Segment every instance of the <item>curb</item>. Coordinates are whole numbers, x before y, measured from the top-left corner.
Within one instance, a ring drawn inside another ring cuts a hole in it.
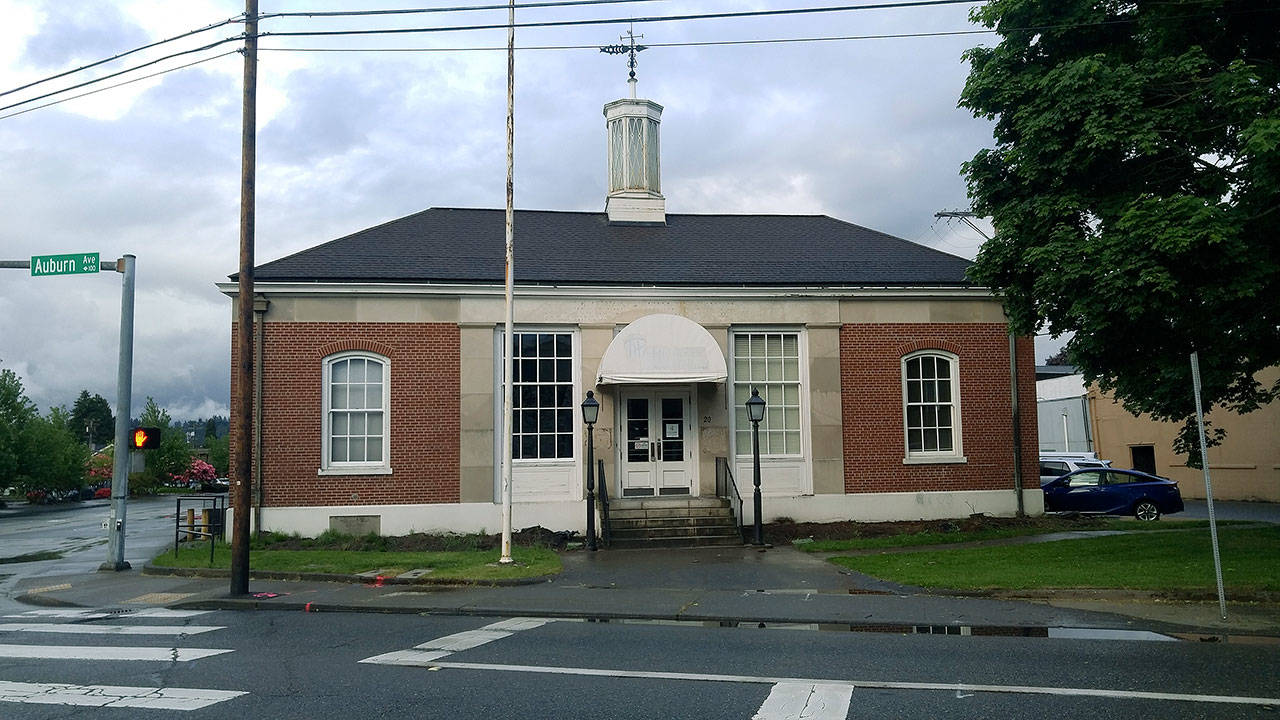
[[[458,587],[511,587],[538,584],[552,580],[558,573],[547,574],[525,578],[495,579],[488,580],[476,579],[455,579],[426,577],[410,579],[402,579],[397,577],[383,578],[370,578],[343,574],[264,571],[250,569],[250,579],[302,582],[325,582],[367,585],[416,585]],[[140,574],[151,576],[169,576],[224,579],[232,577],[230,569],[210,568],[176,568],[157,566],[147,563]]]
[[[1102,600],[1120,602],[1217,602],[1216,592],[1196,589],[1180,590],[1136,590],[1116,588],[1083,589],[975,590],[963,590],[936,588],[925,588],[924,592],[930,595],[952,597],[988,598],[1006,600]],[[1228,604],[1241,603],[1280,605],[1280,593],[1269,591],[1231,592],[1227,598]]]
[[[69,601],[39,593],[28,593],[14,597],[14,601],[23,604],[42,607],[63,608],[76,608],[89,607],[78,603]]]
[[[911,634],[913,628],[929,623],[908,621],[882,622],[858,622],[845,619],[810,619],[798,621],[793,617],[769,616],[740,616],[600,611],[588,612],[565,610],[526,610],[503,607],[410,608],[403,606],[381,607],[338,603],[330,604],[308,602],[221,598],[179,603],[167,606],[176,609],[239,611],[249,610],[320,613],[406,614],[449,617],[533,617],[591,622],[682,623],[716,623],[733,627],[758,625],[762,628],[807,625],[845,627],[851,632]],[[1151,625],[1151,631],[1162,633],[1187,633],[1214,636],[1223,634],[1223,629],[1176,623],[1158,622]],[[1256,637],[1278,637],[1274,633],[1251,631],[1230,631],[1230,635]],[[1035,625],[987,623],[982,628],[1026,629]]]

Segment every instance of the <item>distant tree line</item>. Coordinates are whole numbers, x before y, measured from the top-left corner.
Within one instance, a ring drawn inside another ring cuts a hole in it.
[[[53,407],[43,416],[26,394],[20,377],[10,369],[0,369],[0,495],[25,496],[32,501],[40,502],[67,497],[79,497],[81,488],[110,484],[113,472],[115,420],[109,403],[101,395],[82,390],[69,412],[64,406]],[[226,476],[229,463],[228,440],[229,419],[221,416],[178,423],[149,396],[142,412],[132,425],[161,428],[161,446],[145,452],[145,470],[129,476],[129,491],[135,494],[153,494],[165,485],[193,477],[192,468],[203,467],[197,456],[204,454],[218,476]]]

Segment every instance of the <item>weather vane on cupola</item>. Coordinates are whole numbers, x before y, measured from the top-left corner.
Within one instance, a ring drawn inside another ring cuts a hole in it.
[[[625,44],[607,45],[599,48],[602,53],[617,55],[629,54],[628,65],[630,69],[628,83],[630,87],[630,94],[632,98],[636,98],[636,86],[637,82],[635,70],[637,66],[636,53],[645,50],[647,46],[636,44],[636,38],[644,38],[643,34],[637,36],[633,33],[633,29],[629,28],[627,34],[618,38],[629,42]]]

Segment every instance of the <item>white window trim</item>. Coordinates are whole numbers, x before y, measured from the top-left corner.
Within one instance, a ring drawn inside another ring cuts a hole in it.
[[[502,495],[502,468],[506,455],[503,440],[504,379],[502,361],[505,351],[505,325],[496,325],[493,336],[493,416],[494,426],[493,439],[493,499],[498,504]],[[544,470],[569,471],[574,479],[585,478],[584,428],[581,422],[580,405],[574,404],[573,442],[574,454],[572,458],[550,459],[530,459],[518,458],[512,460],[513,496],[519,496],[520,476]],[[514,329],[515,334],[544,332],[553,333],[566,333],[570,335],[572,357],[573,397],[585,398],[585,390],[583,386],[581,328],[575,325],[531,324],[515,324]],[[585,498],[584,482],[571,479],[570,484],[574,487],[569,496],[538,497],[537,501],[581,500]],[[527,498],[516,497],[516,502],[529,502]],[[597,432],[597,443],[602,436]],[[601,448],[597,445],[597,458]],[[504,441],[510,443],[509,435]]]
[[[320,466],[316,475],[325,476],[373,475],[389,475],[393,473],[390,461],[391,416],[390,411],[391,379],[391,363],[388,357],[368,351],[345,351],[326,356],[322,364],[322,436]],[[367,462],[347,462],[335,463],[330,460],[331,428],[331,367],[336,362],[353,358],[362,358],[380,363],[383,367],[382,411],[383,415],[382,461],[373,463]]]
[[[966,463],[967,459],[963,453],[961,397],[959,379],[959,358],[956,354],[940,349],[925,349],[909,353],[900,358],[901,416],[902,420],[904,457],[903,464],[951,464]],[[952,406],[952,427],[953,449],[948,451],[911,451],[909,447],[907,420],[907,364],[910,360],[925,356],[933,356],[942,357],[948,360],[951,368]]]
[[[794,492],[779,492],[764,488],[763,495],[770,496],[813,495],[813,485],[811,427],[812,403],[809,369],[810,360],[808,330],[807,326],[744,324],[729,326],[727,334],[728,374],[726,392],[729,433],[729,457],[739,489],[748,488],[751,482],[750,473],[738,472],[751,462],[752,448],[750,444],[745,448],[738,448],[734,391],[736,384],[736,358],[733,353],[735,334],[780,333],[797,333],[799,345],[799,371],[801,406],[800,421],[801,439],[801,453],[797,455],[775,455],[761,454],[762,483],[769,486],[770,476],[778,472],[799,472],[798,489]]]
[[[740,335],[767,334],[796,334],[798,344],[798,388],[800,400],[800,451],[796,454],[777,454],[761,453],[761,460],[800,461],[808,462],[810,454],[809,418],[812,404],[809,396],[808,357],[808,344],[806,328],[791,326],[732,326],[729,332],[729,362],[727,387],[730,433],[733,457],[752,457],[752,448],[750,443],[745,450],[736,447],[736,387],[738,382],[736,378],[736,357],[733,352],[735,336]],[[747,429],[751,430],[751,423],[747,422]]]

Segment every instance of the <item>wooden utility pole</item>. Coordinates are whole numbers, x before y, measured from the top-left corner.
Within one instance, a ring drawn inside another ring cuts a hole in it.
[[[253,369],[254,247],[256,148],[256,106],[258,5],[257,0],[246,0],[243,84],[240,255],[238,286],[236,395],[237,423],[235,442],[237,449],[234,485],[230,488],[233,519],[231,546],[231,573],[230,594],[247,595],[249,590],[249,533],[252,473]]]

